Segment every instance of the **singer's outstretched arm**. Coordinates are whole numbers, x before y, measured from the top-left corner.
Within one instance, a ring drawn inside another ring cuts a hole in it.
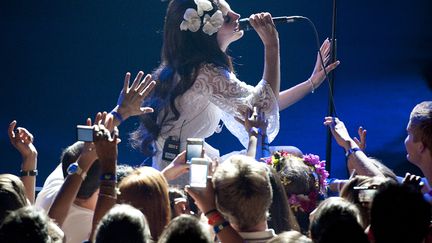
[[[267,81],[270,85],[277,99],[280,91],[280,65],[279,42],[279,38],[278,33],[274,25],[271,15],[268,13],[258,13],[250,16],[249,21],[256,31],[264,44],[265,58],[263,75],[263,79]]]
[[[321,64],[319,54],[317,54],[316,64],[310,78],[305,81],[279,93],[279,109],[282,110],[292,105],[301,99],[310,92],[312,92],[320,86],[325,79],[325,74]],[[337,61],[327,66],[327,64],[330,58],[330,51],[331,47],[330,42],[327,38],[323,43],[320,49],[324,63],[324,66],[326,66],[326,72],[329,73],[338,66],[340,62]]]

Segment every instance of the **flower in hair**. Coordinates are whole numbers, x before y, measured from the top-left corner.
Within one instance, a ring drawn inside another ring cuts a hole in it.
[[[211,15],[203,13],[214,9],[211,1],[207,0],[194,0],[195,4],[197,5],[197,9],[191,8],[187,8],[183,16],[183,20],[180,25],[180,29],[183,31],[189,30],[193,32],[197,32],[202,25],[202,31],[208,35],[212,35],[218,31],[223,24],[224,20],[222,11],[218,10]]]
[[[205,10],[206,11],[211,11],[213,8],[212,3],[208,0],[194,0],[194,1],[197,6],[197,12],[199,16],[203,16]]]
[[[321,193],[325,193],[325,190],[327,186],[327,179],[329,175],[328,171],[325,168],[326,164],[325,161],[320,161],[320,159],[318,155],[311,154],[303,155],[303,159],[307,165],[314,167],[315,171],[319,178],[318,177],[319,188]]]
[[[201,25],[201,19],[196,10],[192,8],[188,8],[185,12],[183,17],[184,19],[181,24],[180,27],[181,30],[189,30],[193,32],[194,32],[198,31]]]
[[[203,24],[204,22],[203,31],[203,32],[209,35],[216,33],[223,24],[224,20],[222,13],[220,10],[218,10],[210,17],[207,13],[204,17]]]
[[[295,212],[300,211],[304,212],[309,213],[315,209],[319,200],[324,198],[326,194],[327,183],[326,179],[328,178],[329,174],[325,168],[325,161],[320,161],[319,155],[309,154],[305,155],[302,157],[297,157],[292,155],[285,151],[275,151],[271,157],[266,159],[266,163],[270,165],[279,172],[281,181],[284,186],[286,186],[292,183],[291,181],[284,172],[284,166],[281,162],[283,158],[299,161],[305,164],[310,168],[310,172],[313,176],[315,181],[314,190],[312,190],[307,194],[291,194],[288,199],[288,201],[291,207]]]
[[[289,156],[289,153],[285,151],[275,151],[271,157],[264,159],[266,163],[267,164],[272,166],[276,171],[280,171],[281,169],[280,160],[282,157],[286,157]]]
[[[225,4],[221,4],[219,0],[214,0],[213,2],[217,5],[218,9],[222,11],[223,16],[226,16],[228,14],[229,10]]]

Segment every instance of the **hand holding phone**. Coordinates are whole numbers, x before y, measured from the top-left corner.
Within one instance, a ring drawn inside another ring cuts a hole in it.
[[[92,142],[93,142],[93,128],[92,126],[78,125],[77,126],[77,141]]]
[[[378,191],[376,187],[373,186],[369,187],[363,187],[359,186],[361,187],[354,187],[353,189],[358,191],[358,199],[360,203],[371,203],[374,197],[377,192]]]
[[[203,158],[192,158],[190,165],[190,181],[189,185],[192,187],[197,188],[205,188],[207,185],[207,181],[208,169],[209,161]]]
[[[186,161],[190,163],[193,158],[202,158],[202,154],[204,142],[202,138],[189,138],[187,139],[186,152]]]

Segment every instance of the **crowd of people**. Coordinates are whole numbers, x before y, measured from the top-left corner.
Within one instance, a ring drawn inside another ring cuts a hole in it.
[[[230,56],[226,52],[230,44],[243,36],[238,23],[240,15],[233,11],[225,0],[170,0],[166,13],[161,62],[152,75],[139,72],[130,84],[131,73],[127,73],[117,104],[111,112],[97,112],[93,122],[89,117],[84,123],[92,129],[92,141],[78,141],[62,151],[59,163],[45,181],[41,191],[36,195],[35,191],[38,153],[31,133],[23,127],[17,127],[17,121],[11,122],[8,131],[10,142],[22,156],[20,177],[10,174],[0,174],[0,242],[225,242],[432,242],[430,226],[432,194],[429,183],[432,179],[432,100],[419,103],[410,114],[405,143],[408,160],[421,169],[426,179],[410,174],[400,178],[380,161],[365,154],[366,131],[359,128],[359,139],[351,137],[342,121],[335,117],[324,117],[324,123],[331,131],[335,140],[346,152],[347,167],[351,176],[347,179],[330,179],[324,163],[317,155],[303,153],[300,148],[288,147],[281,151],[270,151],[269,145],[279,132],[279,111],[289,107],[320,86],[327,74],[339,65],[339,61],[329,64],[331,49],[329,40],[324,41],[310,77],[292,88],[280,91],[280,65],[278,33],[269,12],[250,15],[249,22],[258,34],[264,46],[264,66],[262,78],[255,87],[237,79]],[[208,175],[205,187],[198,188],[189,185],[190,163],[186,157],[187,138],[207,138],[224,125],[244,146],[246,150],[234,152],[223,160],[217,149],[205,142],[200,156],[208,163]],[[119,125],[131,116],[140,116],[140,127],[130,134],[131,144],[153,159],[152,167],[134,167],[118,162]]]

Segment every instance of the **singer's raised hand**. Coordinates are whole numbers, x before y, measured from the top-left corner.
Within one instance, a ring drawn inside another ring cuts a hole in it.
[[[266,12],[267,13],[261,13],[253,14],[249,17],[249,21],[252,26],[258,34],[262,41],[265,47],[266,46],[278,46],[279,44],[279,40],[278,33],[275,26],[274,22],[273,22],[271,14]]]
[[[313,71],[310,77],[310,81],[313,83],[314,87],[315,88],[319,87],[325,79],[326,78],[325,73],[323,67],[324,66],[327,73],[328,74],[340,64],[340,61],[337,61],[331,64],[327,65],[330,60],[331,47],[331,43],[328,38],[323,42],[323,43],[321,47],[320,48],[321,55],[324,63],[322,66],[321,59],[318,52],[317,56],[315,66]]]
[[[279,44],[279,40],[278,33],[275,27],[270,13],[258,13],[250,16],[249,21],[256,31],[261,39],[264,45],[265,49],[265,60],[263,74],[263,79],[266,80],[272,89],[277,99],[279,98],[280,86],[280,63]]]

